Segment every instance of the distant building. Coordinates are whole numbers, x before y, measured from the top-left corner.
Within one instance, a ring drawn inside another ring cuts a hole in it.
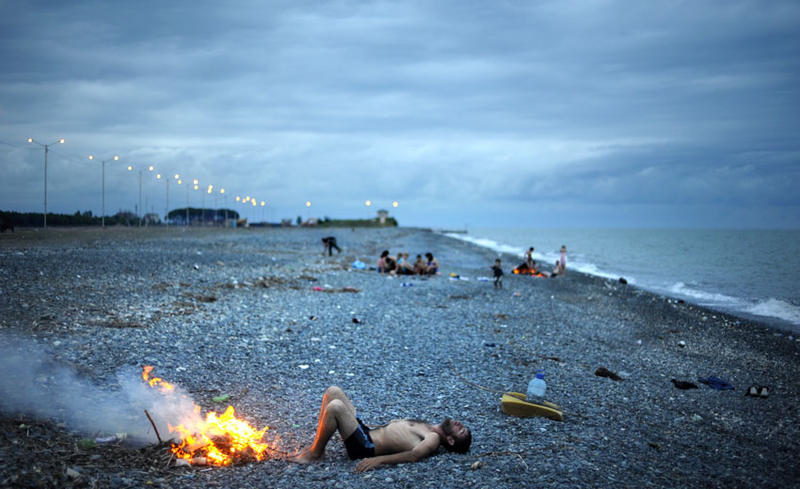
[[[149,213],[144,216],[143,221],[144,225],[157,225],[161,223],[161,220],[159,215],[155,213]]]
[[[390,213],[386,210],[382,209],[377,211],[379,224],[380,223],[382,225],[386,223],[386,220],[389,214]]]

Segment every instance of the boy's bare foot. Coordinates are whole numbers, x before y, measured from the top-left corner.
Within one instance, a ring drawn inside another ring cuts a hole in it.
[[[322,456],[315,456],[311,450],[307,448],[296,455],[292,456],[287,459],[289,462],[302,464],[306,464],[315,462],[321,460]]]

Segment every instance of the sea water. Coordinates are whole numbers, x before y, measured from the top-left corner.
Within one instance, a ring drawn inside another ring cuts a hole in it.
[[[544,270],[551,271],[563,244],[567,247],[567,270],[574,270],[615,280],[624,277],[628,283],[647,290],[746,318],[754,319],[800,334],[800,230],[642,229],[535,229],[513,228],[474,228],[463,234],[453,234],[449,236],[473,242],[499,252],[518,255],[522,264],[524,250],[534,246],[534,258]],[[507,271],[520,263],[503,263]]]

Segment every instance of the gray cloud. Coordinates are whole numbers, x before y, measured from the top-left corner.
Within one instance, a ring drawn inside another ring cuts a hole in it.
[[[312,214],[342,217],[363,215],[365,198],[385,208],[398,199],[400,223],[420,225],[515,223],[537,214],[543,224],[578,225],[596,209],[610,205],[595,223],[607,225],[667,225],[679,214],[684,225],[719,225],[719,215],[738,215],[737,225],[799,226],[798,178],[798,57],[800,7],[793,2],[625,3],[621,2],[365,3],[344,1],[214,4],[154,3],[123,5],[94,2],[66,5],[4,3],[0,7],[0,123],[5,177],[0,184],[0,209],[41,210],[42,151],[24,144],[29,134],[45,142],[67,136],[68,143],[52,151],[52,211],[99,210],[98,164],[85,161],[87,153],[119,154],[125,163],[154,163],[160,171],[176,172],[268,201],[272,219]],[[118,164],[106,175],[116,201],[106,209],[132,208],[137,198],[135,177]],[[151,178],[144,185],[150,208],[164,209],[163,185]],[[170,203],[185,205],[185,190],[175,186]],[[310,212],[301,205],[307,198],[315,202]],[[201,196],[191,193],[192,205],[199,205]]]

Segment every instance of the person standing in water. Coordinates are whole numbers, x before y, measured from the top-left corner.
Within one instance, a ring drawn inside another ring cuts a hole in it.
[[[561,245],[563,246],[560,249],[560,274],[562,275],[566,273],[566,257],[567,249],[565,245]]]

